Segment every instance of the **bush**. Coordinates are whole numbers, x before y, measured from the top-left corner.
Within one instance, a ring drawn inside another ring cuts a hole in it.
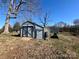
[[[20,28],[21,27],[19,22],[16,22],[13,27],[13,31],[16,31],[17,32]]]
[[[0,35],[3,31],[3,29],[0,29]]]
[[[57,33],[54,33],[52,37],[51,35],[51,38],[57,38],[58,39]]]

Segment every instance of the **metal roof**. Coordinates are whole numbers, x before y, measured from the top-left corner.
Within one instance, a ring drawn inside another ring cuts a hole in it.
[[[22,26],[27,23],[30,23],[39,27],[43,28],[45,27],[42,27],[42,26],[30,21],[27,21],[23,23]]]

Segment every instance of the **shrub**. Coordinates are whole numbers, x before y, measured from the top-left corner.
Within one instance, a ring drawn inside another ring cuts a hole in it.
[[[3,31],[3,29],[0,29],[0,35]]]
[[[19,22],[16,22],[13,27],[13,30],[17,32],[20,28],[21,27]]]

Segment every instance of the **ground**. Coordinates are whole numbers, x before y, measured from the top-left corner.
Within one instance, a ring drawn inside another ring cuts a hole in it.
[[[79,59],[79,45],[78,47],[79,43],[79,38],[75,36],[73,36],[69,34],[65,33],[67,34],[61,34],[63,33],[58,34],[59,38],[60,39],[56,39],[42,40],[38,40],[30,38],[22,37],[24,38],[20,37],[14,35],[16,34],[12,34],[12,33],[8,35],[1,34],[0,37],[0,59]]]

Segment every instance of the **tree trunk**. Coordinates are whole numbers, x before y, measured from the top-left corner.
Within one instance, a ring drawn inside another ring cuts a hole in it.
[[[10,19],[10,15],[8,14],[6,18],[4,30],[4,32],[2,33],[7,34],[9,33],[9,25]]]

